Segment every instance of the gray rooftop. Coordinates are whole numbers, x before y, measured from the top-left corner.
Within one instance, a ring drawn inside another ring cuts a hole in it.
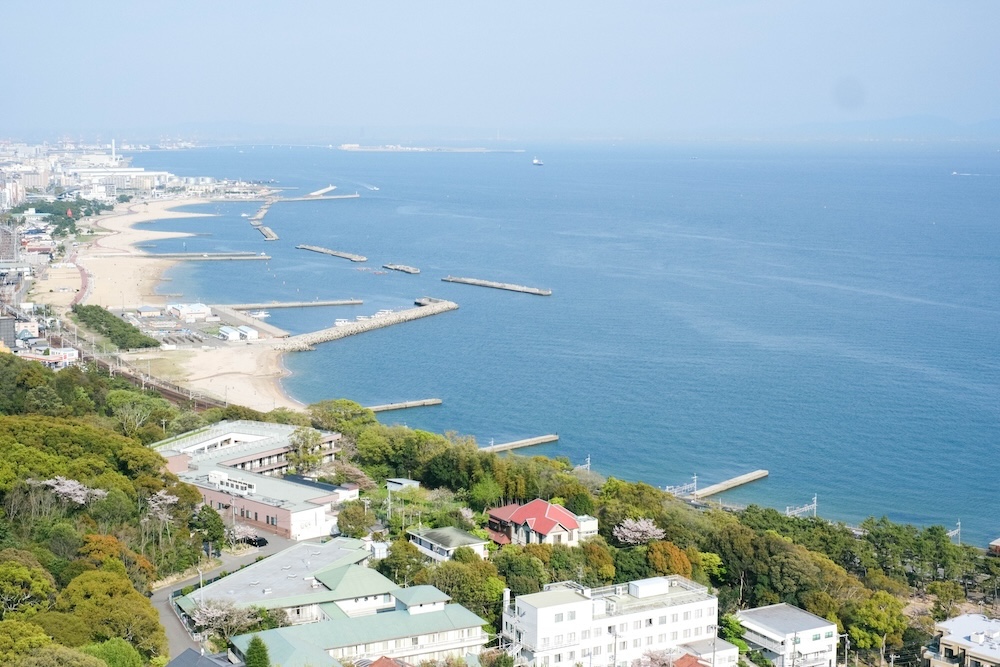
[[[452,526],[440,528],[429,528],[418,530],[411,529],[407,531],[410,534],[418,536],[448,549],[479,544],[484,544],[490,540],[481,538],[471,533]]]
[[[407,588],[395,590],[395,598],[407,606],[411,606],[439,602],[448,602],[451,598],[447,594],[433,586],[429,585],[420,585]]]
[[[312,578],[320,580],[339,570],[354,567],[368,556],[369,552],[362,541],[341,537],[322,544],[312,543],[300,543],[246,567],[178,599],[177,604],[188,613],[203,600],[225,600],[240,605],[262,606],[266,608],[280,608],[311,602],[323,602],[345,599],[347,595],[338,598],[336,591],[320,582],[314,587]],[[361,568],[380,577],[379,585],[386,579],[373,570]],[[350,597],[357,597],[357,587],[350,589]],[[369,594],[383,593],[381,584],[379,590]]]
[[[835,625],[830,621],[794,606],[784,603],[777,604],[758,608],[738,611],[736,616],[741,620],[750,621],[778,635],[789,635],[801,632],[813,631],[818,628]]]

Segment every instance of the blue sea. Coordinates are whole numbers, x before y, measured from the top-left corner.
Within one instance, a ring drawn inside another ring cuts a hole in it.
[[[316,147],[244,146],[136,154],[134,165],[190,176],[275,180],[292,197],[335,184],[335,194],[360,193],[360,199],[275,204],[265,220],[282,238],[269,244],[240,214],[256,212],[257,203],[221,203],[196,207],[218,217],[153,222],[157,229],[196,232],[199,236],[162,242],[152,251],[247,251],[269,253],[271,261],[186,263],[172,270],[161,291],[211,303],[360,298],[364,306],[273,310],[270,322],[296,333],[330,326],[335,319],[409,307],[421,295],[454,300],[460,310],[334,342],[286,357],[285,391],[304,403],[343,396],[368,405],[438,396],[444,405],[384,414],[382,420],[430,430],[474,435],[482,445],[558,432],[560,442],[528,451],[592,464],[602,474],[663,485],[685,483],[696,473],[701,486],[764,467],[770,477],[723,495],[728,502],[761,504],[781,509],[818,499],[820,516],[855,523],[870,515],[919,524],[961,525],[963,541],[982,545],[1000,535],[1000,154],[995,146],[896,144],[815,145],[530,146],[528,153],[364,153]],[[372,270],[387,262],[419,266],[421,275],[360,270],[356,263],[295,249],[302,242],[365,255]],[[551,288],[549,298],[442,282],[447,274]]]

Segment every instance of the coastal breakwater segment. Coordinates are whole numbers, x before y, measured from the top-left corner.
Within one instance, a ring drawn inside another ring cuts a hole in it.
[[[761,469],[741,475],[693,492],[688,497],[695,500],[701,499],[718,494],[736,487],[767,477],[769,473],[768,470]]]
[[[366,320],[353,322],[309,333],[289,337],[279,341],[266,341],[276,349],[282,351],[304,351],[313,349],[315,345],[393,325],[426,317],[457,309],[459,304],[453,302],[425,297],[417,301],[418,307],[400,311],[379,317]]]
[[[412,266],[397,264],[382,264],[383,268],[402,272],[410,274],[419,274],[421,269]]]
[[[446,276],[441,281],[472,285],[525,293],[544,296],[549,296],[553,293],[550,289],[534,288],[521,285],[497,282],[470,278]]]
[[[441,405],[443,401],[439,398],[431,398],[426,399],[369,406],[368,409],[375,413],[421,407]]]
[[[307,301],[269,302],[234,304],[224,304],[223,307],[236,310],[258,310],[284,308],[318,307],[333,306],[345,306],[362,305],[363,301],[359,299],[347,299],[343,300],[321,300]]]
[[[488,452],[501,452],[559,441],[559,436],[555,433],[526,439],[504,443],[488,445],[480,448],[481,451]]]
[[[180,252],[178,253],[158,253],[154,255],[145,254],[143,255],[131,255],[135,257],[154,257],[158,259],[169,259],[193,261],[232,260],[236,261],[265,260],[271,260],[270,256],[263,253],[247,252],[227,252],[205,253],[194,253]]]
[[[354,262],[363,262],[367,261],[367,257],[360,255],[333,250],[317,246],[301,244],[296,246],[296,248],[347,259]]]

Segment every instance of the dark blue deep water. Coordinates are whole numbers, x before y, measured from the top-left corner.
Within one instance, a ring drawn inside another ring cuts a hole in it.
[[[361,199],[277,204],[265,220],[282,238],[269,244],[239,215],[256,211],[254,202],[204,205],[219,217],[154,223],[159,228],[198,232],[201,236],[161,243],[156,250],[253,250],[274,256],[270,262],[188,263],[174,270],[162,290],[212,302],[362,298],[363,307],[274,310],[270,322],[297,333],[331,325],[334,319],[405,307],[424,294],[454,300],[461,310],[335,342],[287,357],[286,391],[303,403],[342,396],[370,404],[440,396],[443,406],[383,415],[413,427],[474,435],[483,444],[558,432],[561,442],[535,450],[581,463],[589,454],[598,472],[660,485],[685,482],[695,472],[703,485],[762,467],[771,477],[727,494],[725,500],[778,507],[807,503],[817,493],[821,516],[855,522],[871,514],[919,524],[962,522],[964,540],[982,544],[1000,535],[1000,155],[994,146],[875,145],[839,146],[542,147],[536,149],[546,166],[532,167],[533,154],[355,153],[320,148],[251,146],[140,154],[134,164],[189,175],[277,180],[300,195],[330,184]],[[372,269],[388,261],[421,267],[421,275],[360,271],[355,263],[294,249],[301,242],[367,255]],[[552,288],[553,297],[541,297],[440,282],[447,273]]]

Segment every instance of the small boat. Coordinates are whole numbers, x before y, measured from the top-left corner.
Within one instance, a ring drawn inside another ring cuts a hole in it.
[[[259,310],[257,311],[253,311],[247,314],[251,317],[258,319],[265,319],[270,317],[270,313],[265,310]]]
[[[348,319],[336,319],[335,322],[335,326],[337,327],[346,326],[352,322]]]
[[[538,158],[536,157],[532,160],[532,164],[535,166],[543,166],[544,163]]]
[[[246,213],[242,213],[241,216],[241,217],[246,218],[250,216]]]

